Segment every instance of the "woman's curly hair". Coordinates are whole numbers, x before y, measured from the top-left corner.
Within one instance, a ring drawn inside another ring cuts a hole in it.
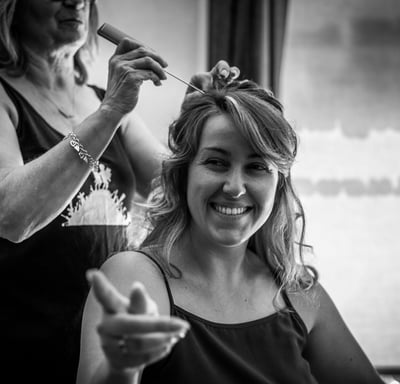
[[[272,272],[281,289],[293,291],[301,291],[312,287],[318,279],[317,271],[311,266],[306,265],[303,252],[311,247],[304,244],[305,223],[304,212],[300,201],[295,192],[292,184],[290,170],[297,152],[297,137],[294,131],[283,115],[282,105],[271,92],[260,87],[254,82],[246,80],[233,82],[223,87],[208,91],[204,94],[199,93],[184,100],[180,115],[169,127],[168,145],[172,153],[163,163],[161,175],[155,182],[147,213],[149,232],[142,245],[156,251],[167,271],[173,276],[178,269],[171,267],[169,259],[172,248],[181,238],[190,225],[191,219],[186,196],[188,177],[188,169],[198,150],[203,128],[210,117],[223,114],[229,117],[233,124],[257,153],[278,168],[278,180],[273,209],[268,219],[249,241],[248,247],[261,258]]]

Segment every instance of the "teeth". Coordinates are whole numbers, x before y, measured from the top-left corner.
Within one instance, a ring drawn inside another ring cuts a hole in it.
[[[242,213],[246,212],[247,208],[232,208],[219,205],[214,205],[214,208],[220,213],[227,215],[233,215],[231,216],[239,215],[244,214]]]

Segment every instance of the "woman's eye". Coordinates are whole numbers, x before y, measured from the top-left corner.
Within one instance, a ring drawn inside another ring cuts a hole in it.
[[[255,171],[266,172],[271,173],[272,172],[270,168],[267,164],[261,163],[253,163],[249,165],[249,167],[250,169]]]
[[[215,158],[209,158],[211,159],[206,159],[204,162],[204,164],[208,166],[217,168],[220,167],[225,167],[227,166],[227,162],[221,159]]]

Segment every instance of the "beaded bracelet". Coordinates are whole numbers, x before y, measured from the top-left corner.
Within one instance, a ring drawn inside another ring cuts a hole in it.
[[[69,139],[69,143],[72,148],[76,151],[77,151],[80,158],[81,159],[88,164],[91,169],[92,170],[96,172],[100,171],[99,170],[99,161],[94,159],[86,150],[80,142],[79,138],[78,137],[75,133],[71,132],[63,138],[65,139]]]

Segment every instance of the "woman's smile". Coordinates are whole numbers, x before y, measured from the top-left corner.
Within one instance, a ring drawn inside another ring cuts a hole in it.
[[[211,208],[218,213],[224,216],[238,217],[242,217],[246,214],[251,210],[251,207],[247,206],[243,206],[233,207],[222,204],[214,203],[210,203]]]

